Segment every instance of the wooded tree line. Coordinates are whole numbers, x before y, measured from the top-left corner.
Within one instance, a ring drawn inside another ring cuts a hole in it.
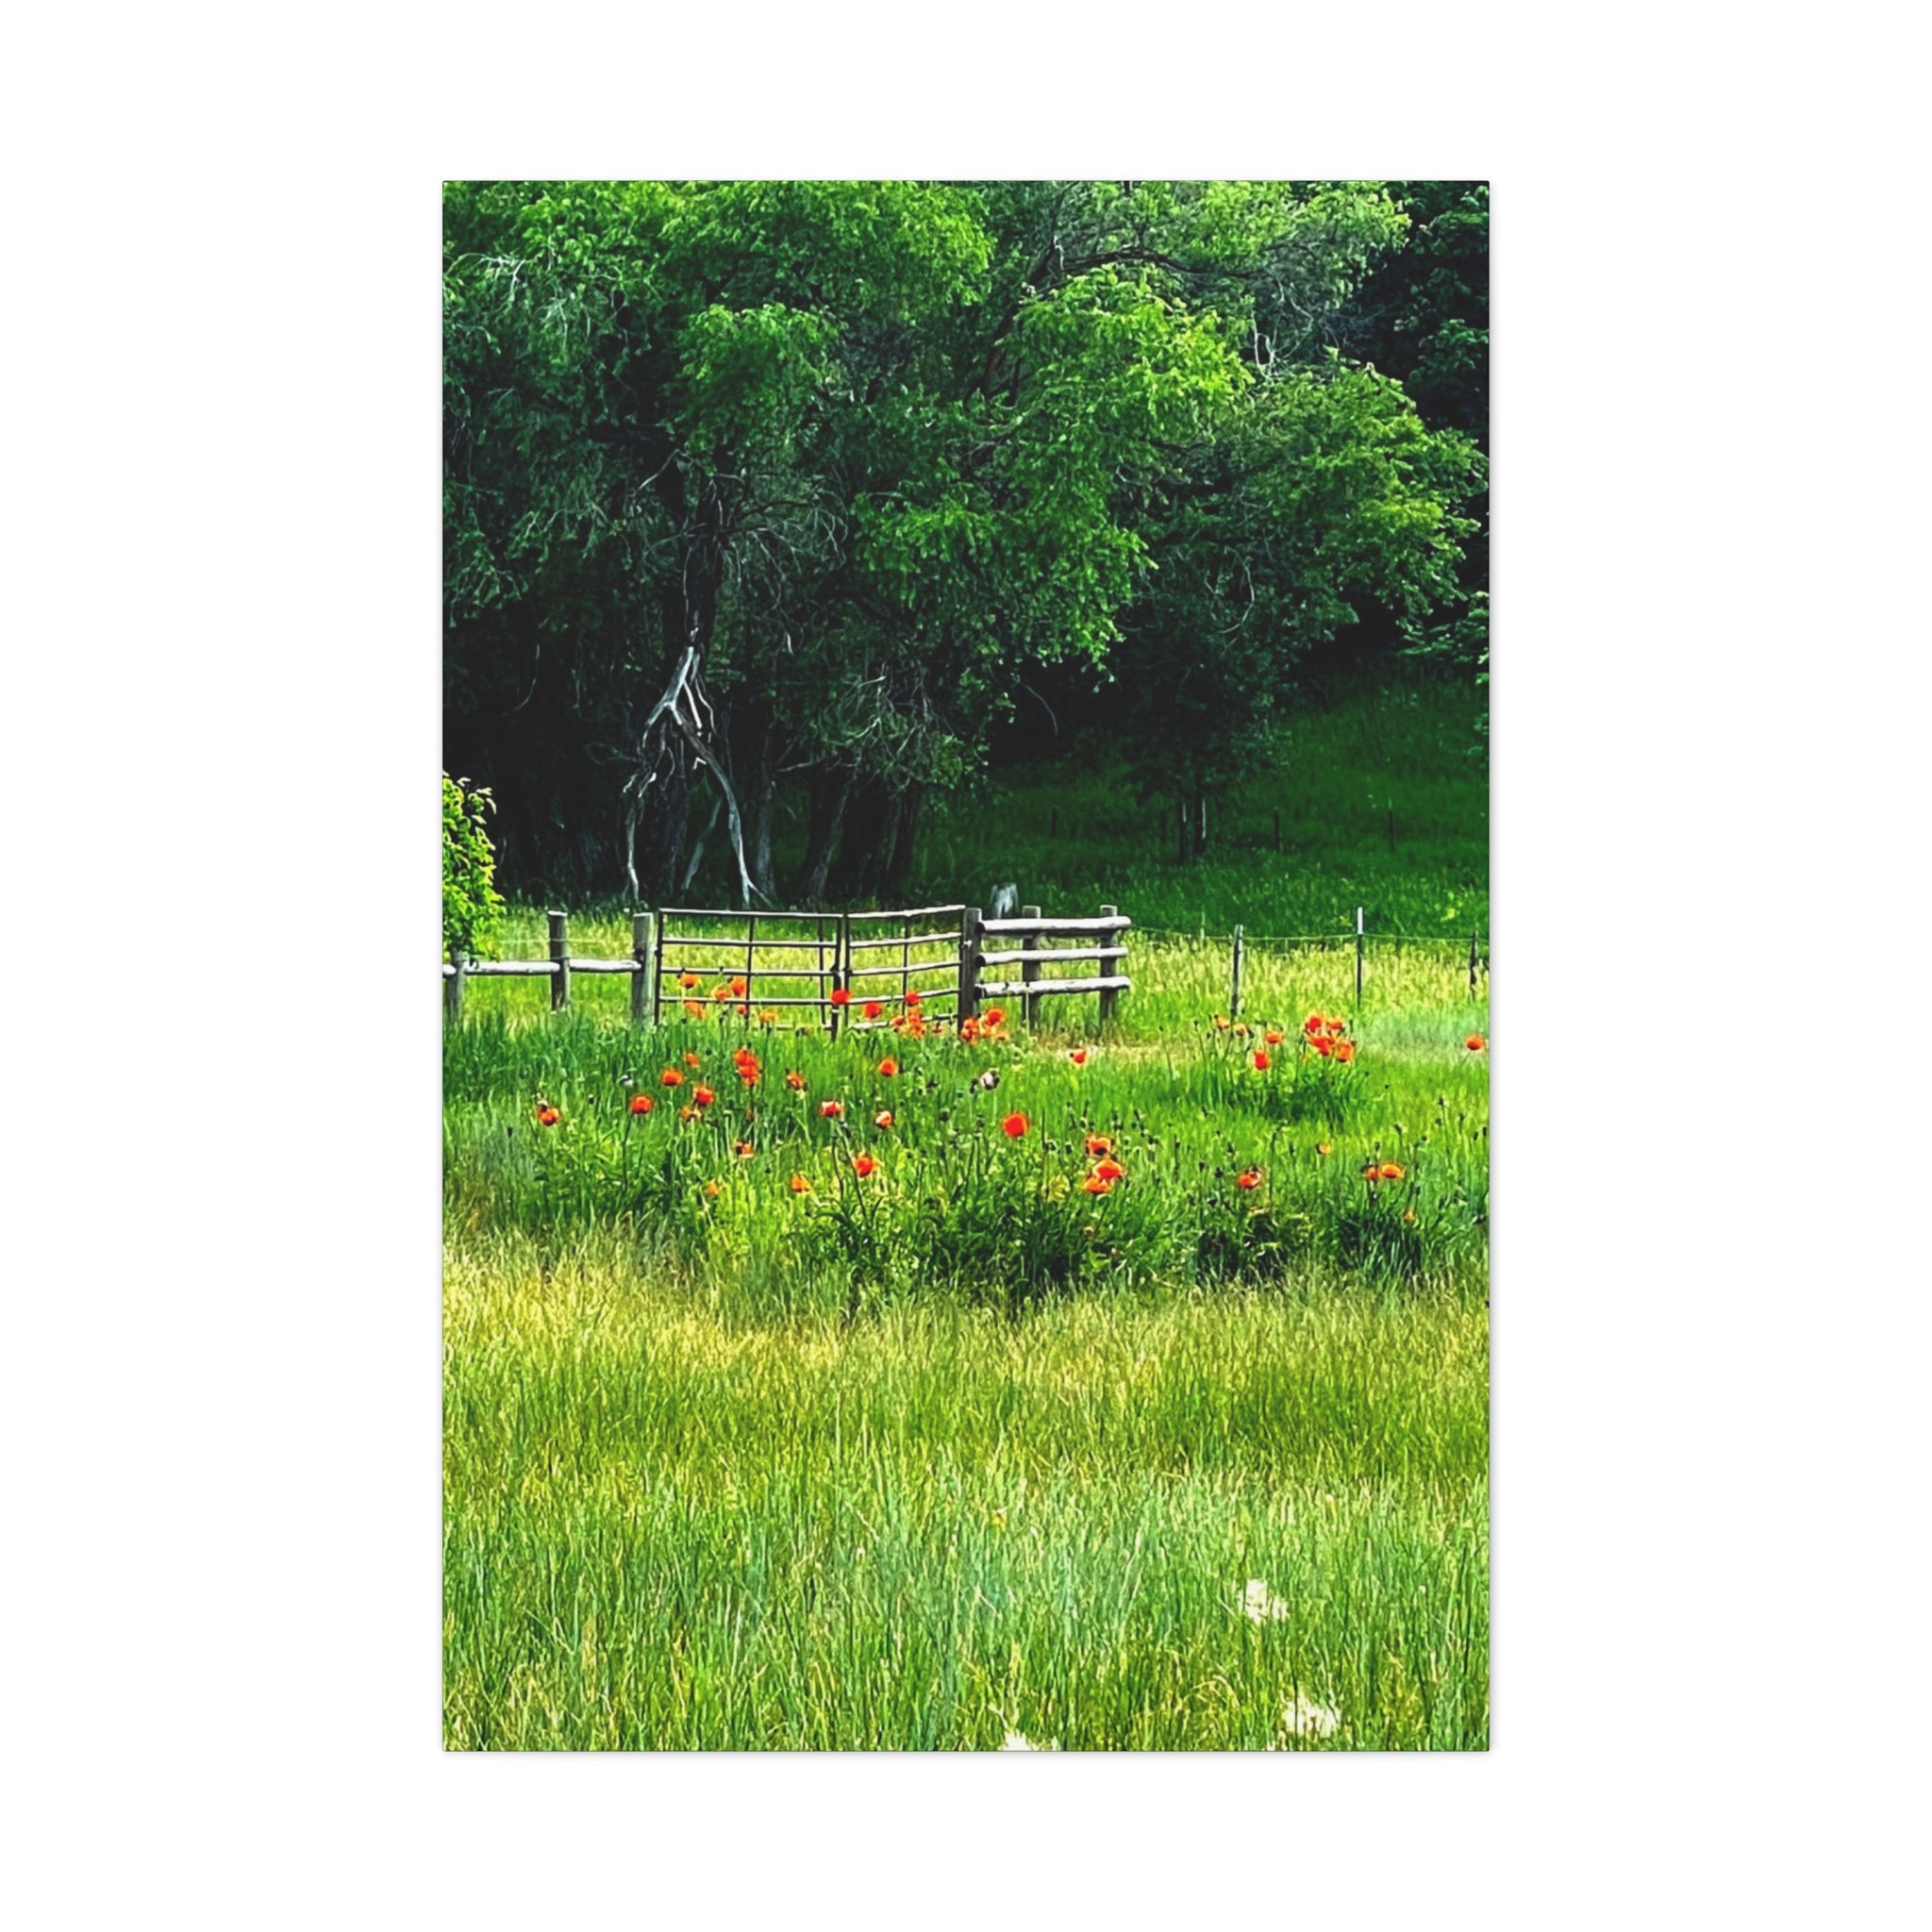
[[[445,190],[445,767],[494,791],[502,877],[513,886],[676,899],[700,863],[741,843],[751,893],[808,905],[896,892],[913,869],[923,808],[996,756],[1102,738],[1125,751],[1141,796],[1174,801],[1187,823],[1274,758],[1307,666],[1397,648],[1478,674],[1486,660],[1487,189],[1479,183],[1092,182],[448,183]],[[773,866],[780,797],[803,811],[804,854],[784,877]]]

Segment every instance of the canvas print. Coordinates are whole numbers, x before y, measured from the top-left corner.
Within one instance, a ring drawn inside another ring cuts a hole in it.
[[[453,181],[443,186],[443,1731],[453,1751],[1472,1752],[1489,1743],[1488,187],[1464,180],[625,181]]]

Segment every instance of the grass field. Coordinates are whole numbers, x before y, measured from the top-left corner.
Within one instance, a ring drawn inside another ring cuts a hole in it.
[[[1408,953],[1334,1036],[1357,1048],[1346,1066],[1302,1045],[1308,1015],[1342,1021],[1353,964],[1345,954],[1277,955],[1251,978],[1249,1036],[1215,1024],[1220,968],[1209,948],[1144,945],[1118,1024],[1100,1033],[1089,1000],[1060,1002],[1059,1024],[977,1041],[878,1031],[828,1039],[748,1024],[713,1006],[655,1032],[625,1024],[623,982],[579,980],[580,1010],[551,1016],[535,982],[493,982],[447,1041],[447,1740],[457,1748],[984,1748],[1012,1733],[1066,1749],[1474,1748],[1487,1740],[1487,1055],[1463,1044],[1487,1027],[1457,961]]]

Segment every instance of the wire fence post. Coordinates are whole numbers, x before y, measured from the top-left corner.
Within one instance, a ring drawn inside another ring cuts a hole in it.
[[[631,976],[630,1019],[633,1024],[642,1024],[649,1015],[649,1002],[652,990],[651,973],[653,920],[647,911],[634,912],[632,924],[632,958],[635,969]]]
[[[468,959],[468,954],[461,948],[453,948],[450,955],[451,972],[444,981],[444,1005],[446,1021],[453,1024],[460,1024],[463,1010],[464,988]]]
[[[1357,910],[1356,929],[1355,1004],[1359,1007],[1362,997],[1364,962],[1364,909],[1359,904]]]
[[[1240,1018],[1244,948],[1244,927],[1239,923],[1235,926],[1232,941],[1232,960],[1229,1014],[1231,1020]]]
[[[832,966],[834,994],[843,991],[849,997],[851,964],[850,913],[840,913],[836,925]],[[841,1031],[842,1004],[835,1001],[831,1007],[830,1034],[835,1040]]]
[[[555,966],[551,975],[551,1008],[553,1011],[565,1009],[569,1006],[570,988],[568,937],[568,915],[565,911],[552,910],[546,913],[549,938],[549,958]]]
[[[1040,995],[1026,991],[1023,995],[1023,1011],[1025,1024],[1029,1030],[1035,1027],[1038,1019]],[[1038,960],[1030,959],[1022,963],[1022,982],[1037,981],[1041,976],[1041,970]],[[1040,921],[1043,915],[1039,904],[1022,907],[1020,917],[1025,921]],[[1041,945],[1041,936],[1035,932],[1024,941],[1029,951],[1039,951]]]
[[[1105,986],[1099,993],[1099,1020],[1104,1026],[1116,1016],[1119,989]],[[1098,961],[1099,976],[1106,978],[1121,976],[1118,961],[1103,959]],[[1113,905],[1101,905],[1100,915],[1105,921],[1118,917],[1118,907]],[[1101,940],[1102,945],[1108,945],[1118,940],[1124,944],[1118,933],[1102,933]]]

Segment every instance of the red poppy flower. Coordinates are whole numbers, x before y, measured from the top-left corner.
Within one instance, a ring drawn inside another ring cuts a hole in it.
[[[862,1009],[864,1018],[869,1021],[876,1021],[881,1015],[883,1008],[878,1001],[867,1001]]]
[[[789,1186],[793,1195],[802,1195],[811,1191],[811,1184],[803,1174],[795,1174],[790,1177]]]
[[[708,1107],[713,1103],[716,1095],[710,1088],[699,1084],[692,1091],[692,1103],[699,1108]]]
[[[1085,1143],[1086,1151],[1090,1156],[1097,1157],[1112,1153],[1113,1141],[1109,1137],[1094,1134],[1087,1136]]]
[[[1356,1052],[1355,1043],[1345,1039],[1336,1042],[1334,1049],[1334,1056],[1340,1062],[1346,1063],[1352,1060]]]
[[[688,991],[695,989],[700,983],[699,975],[692,973],[687,972],[680,974],[677,982],[680,988]]]
[[[1325,1037],[1315,1037],[1309,1042],[1318,1056],[1324,1058],[1331,1057],[1335,1050],[1335,1043],[1332,1039]]]
[[[666,1068],[660,1075],[660,1084],[667,1088],[675,1088],[684,1085],[684,1074],[674,1068]]]
[[[653,1110],[655,1102],[646,1094],[641,1092],[632,1094],[629,1103],[629,1112],[633,1115],[646,1114]]]
[[[1324,1024],[1323,1016],[1318,1012],[1309,1015],[1304,1024],[1304,1033],[1311,1037],[1321,1032]]]
[[[1257,1050],[1252,1057],[1253,1065],[1257,1071],[1267,1072],[1273,1063],[1270,1055],[1264,1051]]]
[[[1084,1048],[1070,1050],[1069,1058],[1072,1063],[1077,1066],[1084,1065],[1088,1058],[1088,1051]]]
[[[1477,1033],[1468,1036],[1464,1042],[1466,1049],[1474,1052],[1482,1051],[1486,1045],[1485,1038]]]
[[[1258,1168],[1251,1166],[1241,1173],[1237,1177],[1237,1184],[1242,1191],[1252,1191],[1260,1184],[1262,1177],[1261,1172]]]
[[[844,1111],[842,1103],[835,1099],[828,1099],[821,1103],[819,1111],[822,1118],[841,1118]]]
[[[986,1024],[991,1026],[998,1026],[1005,1023],[1007,1016],[1003,1008],[996,1007],[987,1008],[983,1017]]]
[[[1263,1035],[1265,1043],[1271,1045],[1281,1044],[1285,1036],[1279,1028],[1269,1028]]]
[[[876,1160],[869,1154],[861,1153],[855,1157],[852,1163],[856,1174],[860,1178],[866,1177],[875,1171],[877,1164]]]
[[[694,1052],[688,1051],[683,1057],[686,1067],[695,1070],[701,1065],[700,1056]]]
[[[849,1004],[851,997],[849,991],[843,988],[835,988],[829,995],[829,1004],[836,1008],[843,1008]]]
[[[980,1037],[981,1028],[978,1018],[968,1014],[960,1020],[958,1026],[958,1037],[962,1041],[970,1043],[976,1041]]]
[[[874,1126],[883,1129],[892,1128],[894,1117],[891,1110],[881,1110],[874,1115]]]
[[[878,1063],[876,1071],[880,1076],[892,1077],[898,1074],[898,1065],[895,1059],[889,1058],[884,1058]]]
[[[732,977],[729,983],[729,991],[734,997],[742,998],[747,991],[747,983],[742,975]]]
[[[754,1143],[748,1141],[735,1141],[733,1151],[738,1158],[751,1158],[755,1153]]]
[[[560,1114],[555,1107],[545,1104],[539,1107],[537,1110],[537,1118],[541,1125],[550,1127],[558,1124],[560,1119]]]
[[[1105,1195],[1111,1191],[1113,1183],[1112,1179],[1103,1178],[1097,1171],[1086,1178],[1082,1184],[1083,1191],[1091,1195]]]
[[[1008,1137],[1016,1140],[1024,1136],[1028,1129],[1028,1120],[1024,1113],[1016,1111],[1006,1117],[1002,1123],[1002,1130]]]
[[[1094,1174],[1110,1182],[1124,1177],[1125,1170],[1119,1162],[1109,1156],[1099,1160],[1093,1170]]]
[[[801,1072],[794,1070],[787,1072],[785,1076],[786,1086],[795,1091],[802,1091],[807,1084],[806,1079]]]
[[[711,996],[713,1001],[722,1004],[730,996],[730,988],[721,984],[712,990]]]
[[[916,1008],[922,1004],[923,996],[919,989],[913,988],[905,991],[904,1000],[905,1005],[909,1008]]]

